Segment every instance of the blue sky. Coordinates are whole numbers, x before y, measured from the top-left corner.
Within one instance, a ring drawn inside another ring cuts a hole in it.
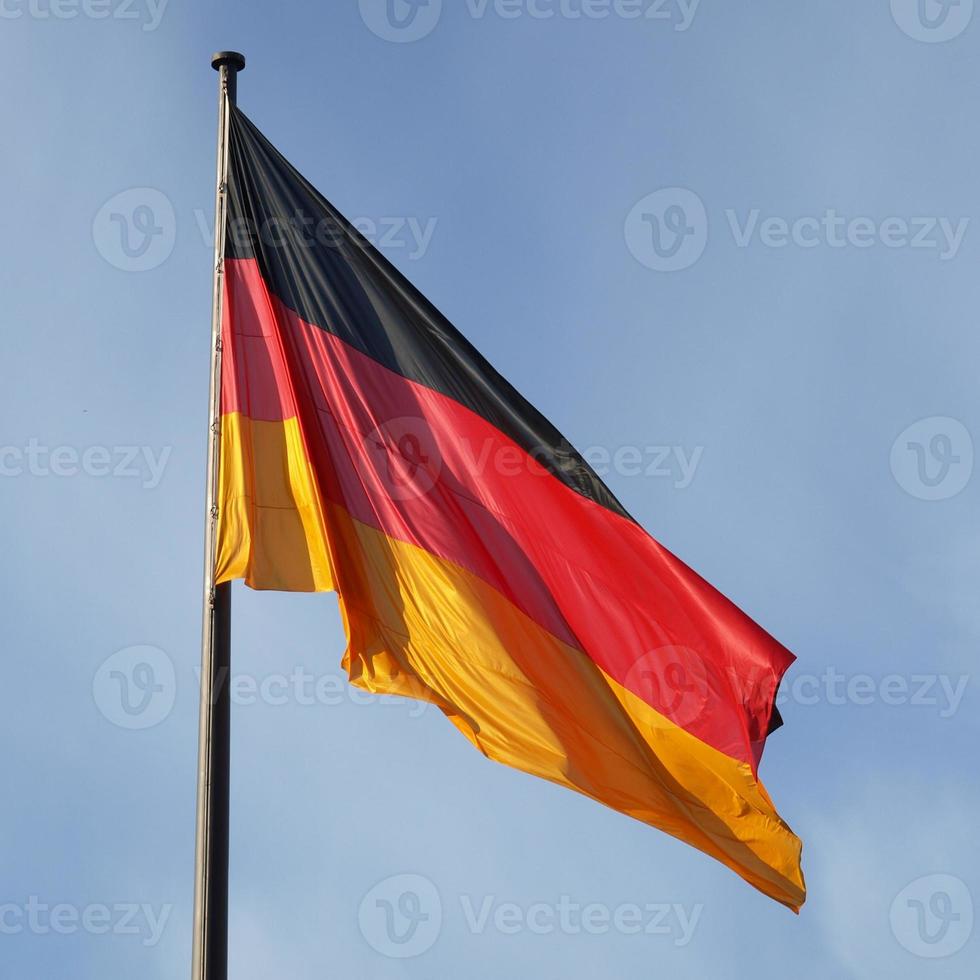
[[[971,978],[977,970],[972,901],[980,899],[976,772],[980,541],[972,445],[980,430],[975,381],[979,350],[978,43],[972,0],[801,4],[673,0],[456,0],[417,9],[370,0],[279,4],[148,0],[0,0],[5,235],[1,238],[0,433],[5,669],[0,716],[6,750],[0,885],[0,975],[169,978],[186,975],[190,956],[203,497],[215,119],[214,49],[245,51],[239,103],[254,121],[582,449],[590,449],[613,491],[649,530],[797,652],[762,775],[781,812],[803,839],[810,900],[798,919],[696,851],[575,795],[484,761],[435,710],[362,699],[339,680],[343,638],[334,598],[236,593],[231,975],[250,978],[497,976]],[[390,907],[394,932],[371,911]]]

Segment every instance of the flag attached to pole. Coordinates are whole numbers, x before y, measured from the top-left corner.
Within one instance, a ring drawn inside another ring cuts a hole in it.
[[[778,724],[774,695],[794,656],[642,529],[565,438],[489,365],[473,346],[300,175],[237,108],[232,108],[222,324],[222,371],[217,582],[243,579],[255,590],[337,591],[349,641],[344,663],[353,684],[370,691],[424,699],[439,706],[475,747],[494,760],[561,784],[669,833],[718,859],[770,897],[798,911],[805,898],[798,839],[779,816],[757,774],[766,735]]]

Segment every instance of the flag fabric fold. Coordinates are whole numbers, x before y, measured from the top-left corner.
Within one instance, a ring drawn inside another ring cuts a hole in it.
[[[338,592],[349,643],[344,662],[352,683],[372,692],[397,694],[433,702],[488,757],[575,790],[681,839],[718,859],[770,897],[798,911],[805,898],[798,839],[780,818],[757,774],[762,748],[779,719],[773,703],[781,678],[795,658],[781,645],[641,528],[568,441],[486,362],[476,349],[303,178],[236,107],[232,109],[222,325],[222,395],[217,581],[243,579],[255,589]]]

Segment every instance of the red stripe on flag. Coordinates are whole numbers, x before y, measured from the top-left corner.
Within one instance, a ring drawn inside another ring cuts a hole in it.
[[[268,291],[255,260],[227,260],[223,410],[269,421],[297,417],[323,495],[346,509],[354,519],[453,562],[482,578],[555,636],[581,650],[615,680],[690,733],[735,759],[757,765],[779,681],[794,658],[760,627],[634,523],[574,492],[482,417],[447,396],[395,373],[323,330],[304,322]]]

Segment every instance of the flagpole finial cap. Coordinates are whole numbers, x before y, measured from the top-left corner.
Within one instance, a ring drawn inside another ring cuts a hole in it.
[[[215,70],[219,70],[226,65],[234,72],[242,71],[245,67],[246,60],[244,55],[238,52],[232,51],[223,51],[215,53],[212,57],[211,64]]]

